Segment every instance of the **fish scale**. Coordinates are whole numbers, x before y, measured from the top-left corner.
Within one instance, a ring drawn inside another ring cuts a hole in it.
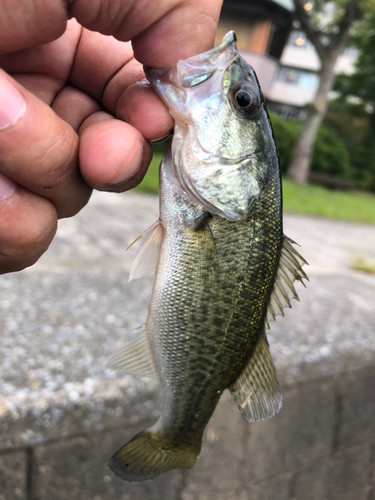
[[[293,248],[290,240],[283,235],[281,183],[277,150],[264,100],[254,71],[238,54],[233,31],[225,37],[220,45],[208,52],[179,63],[169,71],[145,68],[147,77],[176,120],[174,138],[160,166],[160,219],[145,234],[147,238],[132,267],[131,277],[139,278],[151,267],[145,260],[156,254],[155,280],[146,322],[129,345],[111,358],[110,366],[126,373],[154,377],[163,386],[163,402],[161,416],[154,426],[140,433],[116,452],[110,462],[111,469],[120,477],[128,481],[142,481],[172,469],[192,467],[199,453],[204,430],[224,390],[229,389],[240,411],[248,421],[267,419],[280,410],[282,401],[280,389],[265,333],[265,327],[274,316],[290,305],[289,297],[297,297],[292,281],[307,278],[301,267],[305,262]],[[236,100],[239,90],[248,98]]]

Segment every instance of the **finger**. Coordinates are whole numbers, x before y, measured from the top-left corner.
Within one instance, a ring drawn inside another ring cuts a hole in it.
[[[72,85],[84,91],[100,102],[104,91],[108,83],[118,71],[133,59],[133,51],[130,43],[124,43],[117,40],[110,36],[106,37],[96,32],[91,32],[84,28],[81,35],[80,41],[77,47],[73,65],[70,72],[69,81]],[[137,63],[137,68],[132,67],[135,80],[143,77],[143,72],[141,64]]]
[[[147,81],[143,80],[128,87],[123,93],[118,102],[116,110],[116,116],[130,124],[141,132],[147,141],[157,141],[167,137],[172,130],[174,125],[174,121],[167,109],[154,92]]]
[[[79,154],[81,171],[84,178],[91,187],[100,190],[123,192],[136,186],[141,181],[145,174],[152,157],[151,147],[145,140],[140,132],[128,124],[114,119],[106,113],[100,112],[89,117],[83,124],[80,130],[81,137]]]
[[[132,42],[135,58],[146,66],[166,68],[177,62],[210,49],[213,47],[216,30],[222,4],[222,0],[190,0],[177,2],[174,8],[168,10],[146,29],[132,37]],[[137,15],[142,16],[140,9],[140,2],[135,2]]]
[[[150,0],[130,0],[126,2],[113,2],[109,0],[97,0],[88,4],[86,0],[68,0],[68,12],[84,26],[90,30],[113,35],[120,40],[132,40],[133,47],[136,59],[147,66],[162,67],[168,67],[180,59],[184,59],[208,49],[213,45],[217,22],[220,12],[222,0],[168,0],[161,2],[150,2]]]
[[[54,205],[60,218],[69,216],[78,212],[88,201],[91,191],[81,177],[78,167],[78,137],[70,125],[60,118],[46,105],[19,85],[6,74],[0,71],[0,170],[12,179],[29,190],[50,200]]]
[[[77,132],[85,120],[94,113],[100,111],[101,107],[95,100],[85,93],[70,86],[66,86],[58,94],[53,102],[52,107],[53,111],[62,119],[71,125],[72,128]]]
[[[79,45],[76,54],[69,81],[73,85],[102,103],[103,107],[118,118],[127,122],[139,130],[146,140],[151,141],[157,140],[168,135],[173,126],[173,120],[164,105],[151,89],[144,77],[142,65],[133,58],[133,54],[130,44],[124,44],[111,37],[103,37],[98,34],[83,30]]]
[[[27,47],[48,42],[62,35],[65,29],[67,18],[64,2],[57,0],[20,0],[14,1],[4,0],[0,0],[0,53],[9,53],[17,51]]]
[[[52,240],[57,228],[57,212],[49,201],[30,192],[19,186],[13,185],[11,181],[0,174],[0,274],[18,271],[35,263],[47,249]]]
[[[82,28],[75,19],[71,19],[67,24],[65,32],[57,39],[51,42],[28,47],[13,53],[4,58],[1,62],[2,69],[11,74],[44,75],[60,82],[65,83],[69,76],[74,59],[77,46],[81,36]],[[37,29],[42,30],[42,25]],[[0,40],[2,35],[0,33]]]

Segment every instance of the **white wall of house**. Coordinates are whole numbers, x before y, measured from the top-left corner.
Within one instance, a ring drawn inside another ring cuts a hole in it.
[[[280,65],[271,84],[268,81],[266,97],[270,100],[279,103],[298,107],[302,107],[312,102],[319,84],[319,71],[321,66],[320,61],[315,49],[309,41],[304,33],[299,31],[293,31],[280,59]],[[339,58],[335,67],[335,73],[341,73],[352,74],[355,70],[355,62],[357,58],[357,52],[353,49],[346,49]]]
[[[315,94],[315,90],[300,88],[298,86],[292,85],[286,83],[275,81],[272,86],[266,97],[272,101],[294,106],[303,107],[313,101]]]
[[[305,49],[299,47],[295,47],[287,45],[284,50],[281,57],[280,62],[283,65],[297,68],[306,69],[312,71],[319,71],[321,66],[319,58],[315,50]]]
[[[254,69],[256,73],[262,88],[262,90],[265,96],[268,97],[277,75],[279,70],[279,66],[278,61],[266,55],[261,54],[252,52],[240,51],[241,55]]]

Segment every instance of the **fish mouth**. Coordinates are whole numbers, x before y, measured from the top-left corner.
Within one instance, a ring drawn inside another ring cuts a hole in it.
[[[156,68],[144,66],[144,71],[147,78],[150,82],[155,82],[156,86],[162,82],[176,85],[181,88],[193,87],[205,81],[213,75],[215,71],[225,69],[239,56],[238,51],[236,46],[237,38],[234,31],[229,31],[224,37],[221,43],[207,51],[178,62],[174,65],[168,68]]]
[[[218,57],[229,48],[235,47],[235,51],[237,52],[235,45],[237,41],[237,37],[234,31],[232,29],[224,36],[222,41],[218,45],[211,49],[207,51],[197,55],[190,57],[182,62],[193,64],[200,63],[205,63],[209,60],[215,59],[217,55]]]
[[[177,65],[181,63],[194,64],[202,64],[220,54],[237,42],[237,37],[234,31],[232,29],[224,36],[222,41],[217,45],[213,48],[207,51],[178,62]],[[174,67],[172,66],[165,68],[156,68],[148,66],[143,66],[144,70],[147,77],[159,78],[166,75]]]

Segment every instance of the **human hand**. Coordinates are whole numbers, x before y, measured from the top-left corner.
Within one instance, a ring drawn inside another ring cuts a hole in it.
[[[0,0],[0,162],[0,273],[17,271],[33,264],[47,249],[56,231],[57,219],[74,215],[88,202],[92,189],[122,192],[137,185],[144,176],[151,158],[150,141],[160,139],[171,131],[174,123],[167,110],[144,80],[142,64],[154,67],[168,67],[176,61],[211,48],[222,0],[166,0],[162,2],[147,0],[83,0]]]

